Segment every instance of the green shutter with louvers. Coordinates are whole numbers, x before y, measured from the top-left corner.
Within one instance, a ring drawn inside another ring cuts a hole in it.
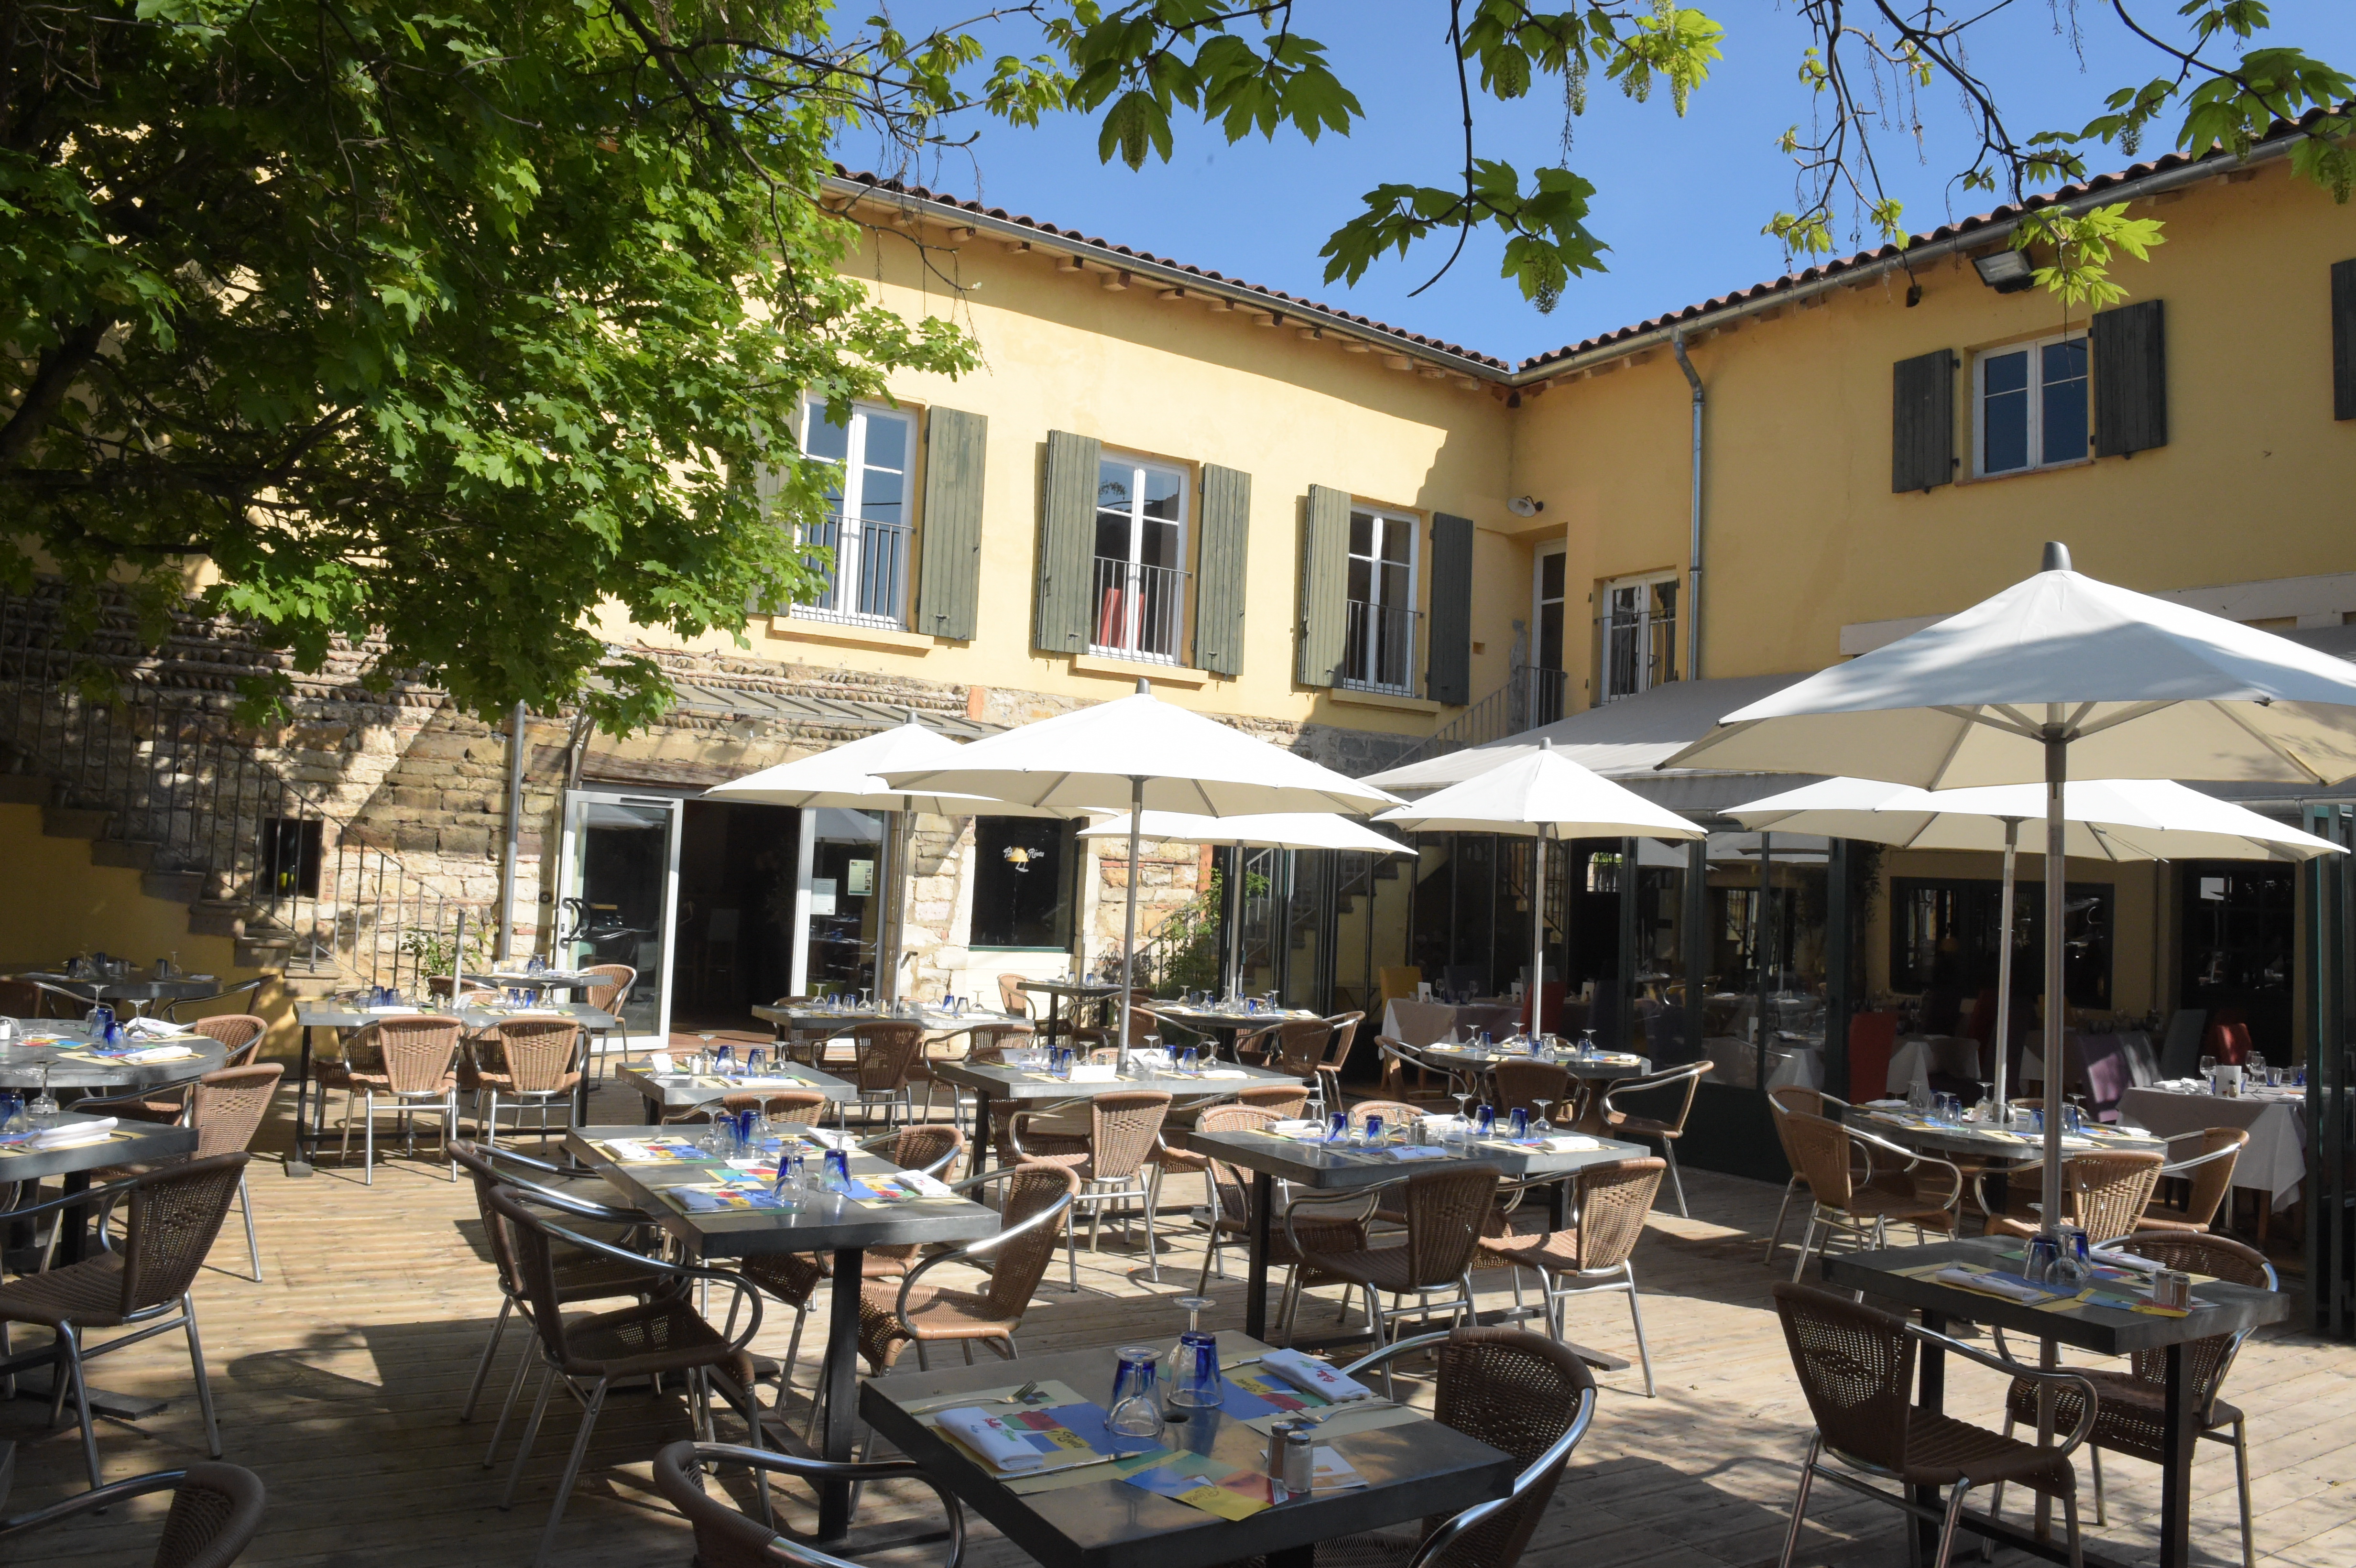
[[[778,517],[777,499],[781,487],[779,471],[767,464],[759,464],[754,471],[755,495],[762,517],[771,526],[783,529],[786,526]],[[757,615],[784,613],[785,605],[769,603],[760,593],[748,595],[745,607],[748,614]]]
[[[1033,646],[1044,652],[1085,653],[1088,645],[1092,564],[1101,443],[1095,438],[1052,431],[1047,437],[1042,490],[1042,519]]]
[[[2330,270],[2329,306],[2332,334],[2332,363],[2335,420],[2356,420],[2356,259],[2335,263]]]
[[[1954,396],[1956,355],[1945,348],[1896,362],[1893,368],[1892,493],[1923,491],[1953,482],[1955,471]]]
[[[1472,568],[1474,526],[1469,518],[1435,513],[1431,524],[1431,581],[1429,622],[1428,697],[1444,705],[1464,705],[1470,700]]]
[[[1344,655],[1351,499],[1346,492],[1313,485],[1309,490],[1305,507],[1297,676],[1302,685],[1333,687]]]
[[[1251,476],[1241,472],[1206,464],[1202,471],[1202,497],[1194,659],[1198,668],[1230,677],[1240,675],[1245,640],[1246,593]]]
[[[982,539],[986,416],[936,407],[926,415],[922,552],[915,630],[940,637],[970,641],[976,635],[980,550]]]
[[[2152,299],[2098,313],[2091,320],[2090,336],[2092,388],[2094,406],[2094,448],[2096,456],[2123,455],[2168,444],[2163,302]]]

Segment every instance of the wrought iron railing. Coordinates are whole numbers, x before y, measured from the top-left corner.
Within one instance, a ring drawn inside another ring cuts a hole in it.
[[[1676,616],[1644,610],[1618,610],[1596,618],[1596,706],[1638,694],[1678,678],[1676,659]]]
[[[1143,565],[1113,558],[1098,557],[1095,559],[1094,584],[1095,622],[1091,633],[1091,652],[1106,656],[1173,665],[1182,663],[1187,572],[1174,569]]]
[[[1517,665],[1507,683],[1478,699],[1449,724],[1384,766],[1396,767],[1501,740],[1564,717],[1568,709],[1568,674],[1561,670]]]
[[[1339,683],[1348,688],[1412,696],[1415,683],[1415,656],[1419,613],[1408,607],[1377,604],[1353,599],[1345,603],[1345,640]]]
[[[908,524],[862,520],[849,524],[838,517],[805,528],[804,546],[831,552],[807,558],[807,565],[827,576],[826,589],[809,602],[794,604],[790,613],[801,618],[905,627],[913,529]]]

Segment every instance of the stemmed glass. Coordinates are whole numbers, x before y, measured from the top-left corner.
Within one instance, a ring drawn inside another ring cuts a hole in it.
[[[1547,1115],[1548,1107],[1557,1102],[1549,1098],[1540,1098],[1533,1100],[1537,1114],[1536,1118],[1528,1127],[1528,1136],[1540,1140],[1550,1138],[1555,1130]]]
[[[2213,1086],[2216,1058],[2212,1055],[2201,1055],[2198,1060],[2198,1070],[2204,1085]]]
[[[1182,1381],[1187,1369],[1185,1363],[1186,1342],[1188,1338],[1199,1335],[1199,1320],[1201,1312],[1215,1305],[1215,1299],[1197,1295],[1174,1297],[1175,1303],[1188,1313],[1188,1327],[1162,1359],[1162,1381],[1174,1389]]]
[[[49,1081],[50,1066],[45,1062],[39,1068],[38,1093],[27,1109],[33,1125],[37,1127],[44,1127],[57,1124],[62,1114],[60,1105],[51,1091]]]

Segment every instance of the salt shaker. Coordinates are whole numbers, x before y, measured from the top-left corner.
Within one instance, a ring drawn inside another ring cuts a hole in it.
[[[2181,1310],[2190,1308],[2190,1275],[2182,1271],[2161,1269],[2155,1272],[2152,1277],[2150,1298],[2154,1306]]]
[[[1282,1485],[1289,1497],[1305,1497],[1312,1491],[1314,1429],[1304,1424],[1291,1427],[1285,1434]]]

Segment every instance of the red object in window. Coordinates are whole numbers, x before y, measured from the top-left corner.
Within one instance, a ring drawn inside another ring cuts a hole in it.
[[[1542,985],[1540,994],[1544,1006],[1544,1024],[1547,1032],[1575,1035],[1578,1031],[1564,1029],[1566,1015],[1564,1009],[1566,988],[1562,981],[1548,981]],[[1521,1006],[1520,1019],[1522,1028],[1526,1031],[1530,1023],[1530,1009],[1526,988],[1525,998]]]
[[[1849,1024],[1847,1047],[1848,1080],[1846,1095],[1854,1104],[1886,1097],[1890,1058],[1894,1050],[1898,1019],[1896,1011],[1869,1011],[1853,1015]]]
[[[1123,632],[1123,590],[1114,587],[1108,587],[1102,591],[1096,645],[1104,647],[1119,647],[1128,645]]]
[[[2211,1023],[2204,1032],[2201,1053],[2214,1058],[2219,1064],[2245,1065],[2251,1050],[2251,1040],[2246,1024],[2239,1022]]]

